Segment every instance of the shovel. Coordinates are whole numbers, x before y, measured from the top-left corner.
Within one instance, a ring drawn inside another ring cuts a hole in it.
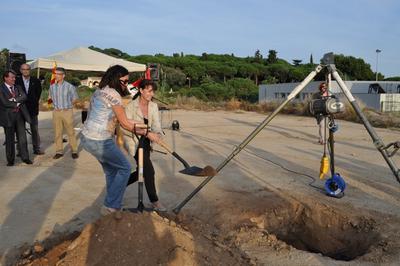
[[[166,143],[161,140],[157,143],[161,146],[169,153],[177,159],[183,164],[185,168],[179,172],[184,174],[196,176],[213,176],[217,173],[215,169],[212,167],[208,165],[206,167],[202,168],[195,166],[190,166],[185,160],[169,147]]]
[[[137,209],[139,212],[143,212],[144,208],[143,199],[143,148],[140,144],[139,146],[138,153],[138,171],[139,169],[138,176],[138,204]]]

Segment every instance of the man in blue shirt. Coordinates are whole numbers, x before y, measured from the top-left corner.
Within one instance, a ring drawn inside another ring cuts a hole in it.
[[[68,136],[68,140],[71,146],[73,160],[78,158],[77,147],[77,143],[74,131],[73,120],[73,104],[78,98],[76,89],[73,85],[69,83],[64,80],[65,76],[65,68],[57,67],[55,73],[55,78],[56,82],[50,86],[49,93],[49,97],[52,101],[54,107],[53,116],[53,122],[55,138],[56,153],[52,159],[60,159],[63,155],[63,138],[62,140],[63,129],[65,128]]]

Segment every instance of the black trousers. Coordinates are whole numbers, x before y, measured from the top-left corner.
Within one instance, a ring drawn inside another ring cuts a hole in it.
[[[150,157],[151,148],[149,139],[142,137],[141,137],[140,141],[142,142],[143,148],[143,171],[144,181],[147,193],[150,201],[154,202],[158,201],[158,198],[155,185],[155,171],[152,163]],[[138,152],[138,148],[134,157],[137,164],[136,171],[131,174],[127,185],[129,185],[137,181],[138,181]]]
[[[25,121],[23,117],[21,112],[16,112],[14,118],[13,125],[9,127],[4,127],[6,142],[6,155],[8,163],[14,163],[15,157],[15,134],[17,134],[18,144],[20,155],[22,160],[29,160],[29,155],[27,147],[27,139],[25,129]]]
[[[33,151],[36,152],[40,151],[40,138],[38,128],[38,117],[37,115],[33,116],[32,114],[31,119],[30,127],[32,136],[32,141]]]

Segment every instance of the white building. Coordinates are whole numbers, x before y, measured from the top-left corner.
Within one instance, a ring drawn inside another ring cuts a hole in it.
[[[81,85],[87,86],[91,88],[98,86],[101,80],[101,77],[88,77],[87,79],[83,80],[81,80]]]
[[[346,85],[351,91],[354,97],[366,105],[366,106],[382,112],[400,112],[400,81],[380,81],[376,82],[372,81],[345,81]],[[281,100],[287,97],[290,93],[299,83],[283,83],[279,84],[259,85],[259,102],[274,101]],[[299,101],[304,101],[311,97],[312,94],[318,91],[318,88],[321,82],[319,81],[313,81],[308,84],[296,98]],[[340,94],[343,98],[342,92],[336,81],[332,81],[330,91],[334,94]]]

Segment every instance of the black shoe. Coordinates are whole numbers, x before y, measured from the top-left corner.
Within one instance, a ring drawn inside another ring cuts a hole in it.
[[[33,164],[33,162],[31,160],[27,159],[22,161],[26,164]]]
[[[73,159],[77,159],[79,157],[77,153],[72,153],[72,157]]]
[[[58,159],[64,156],[63,155],[63,154],[56,153],[53,157],[53,159]]]
[[[45,153],[43,151],[39,150],[32,152],[36,155],[44,155]]]
[[[14,166],[14,162],[9,162],[8,161],[7,166]]]

